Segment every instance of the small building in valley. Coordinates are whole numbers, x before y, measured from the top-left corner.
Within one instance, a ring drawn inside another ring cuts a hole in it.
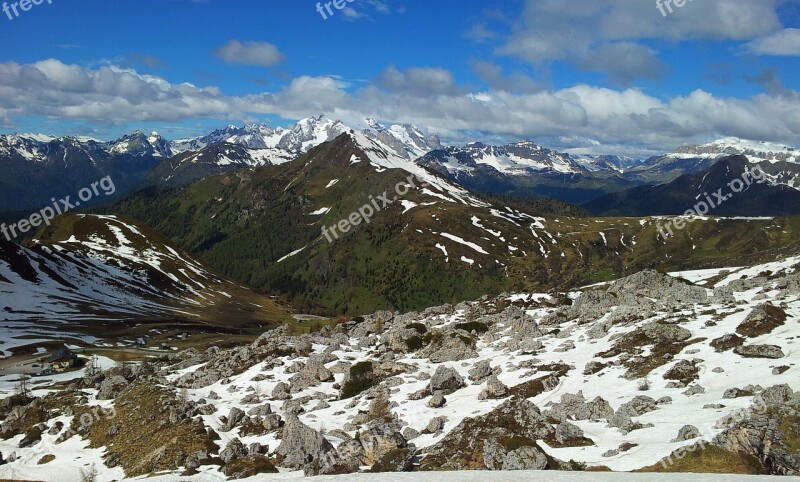
[[[55,372],[61,372],[72,368],[76,365],[78,358],[77,354],[65,347],[63,347],[48,357],[48,363],[51,369]]]

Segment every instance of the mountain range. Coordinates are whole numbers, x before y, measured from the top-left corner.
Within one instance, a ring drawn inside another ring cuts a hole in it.
[[[698,221],[669,241],[659,238],[659,219],[589,218],[581,210],[563,202],[486,196],[469,190],[445,176],[401,156],[377,140],[354,131],[342,135],[285,164],[227,172],[175,188],[154,187],[136,194],[99,211],[135,218],[156,229],[224,275],[256,289],[283,296],[285,301],[307,312],[359,314],[389,306],[399,310],[412,310],[454,300],[473,299],[487,293],[575,286],[663,265],[672,269],[728,263],[733,259],[752,260],[796,244],[797,222],[792,218]],[[366,221],[358,214],[381,196],[391,201],[372,211]],[[416,186],[394,195],[397,186],[407,184],[409,175],[416,179]]]
[[[108,143],[84,137],[52,137],[40,134],[0,135],[0,162],[10,174],[0,181],[0,212],[37,209],[53,198],[69,195],[107,175],[111,176],[117,187],[117,197],[154,185],[178,186],[207,176],[244,168],[284,164],[306,153],[311,149],[344,133],[357,130],[322,115],[301,120],[290,128],[274,128],[265,124],[230,126],[199,137],[169,141],[155,132],[147,134],[140,130]],[[361,134],[378,142],[394,155],[423,165],[474,191],[524,197],[547,197],[578,204],[585,203],[605,195],[641,186],[667,183],[682,175],[702,171],[724,156],[739,154],[760,162],[772,164],[775,175],[783,177],[782,183],[793,187],[800,184],[794,176],[799,154],[793,148],[765,143],[756,143],[729,138],[705,145],[680,147],[676,152],[641,160],[617,156],[576,156],[545,148],[529,141],[521,141],[503,146],[493,146],[475,142],[462,146],[444,146],[439,138],[411,125],[383,125],[373,119],[366,119]],[[775,163],[786,169],[775,169]]]

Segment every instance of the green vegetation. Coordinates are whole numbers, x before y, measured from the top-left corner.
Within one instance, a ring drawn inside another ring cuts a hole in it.
[[[692,473],[719,473],[757,475],[763,474],[763,468],[760,462],[754,457],[738,453],[733,453],[712,445],[707,444],[703,445],[698,444],[690,447],[678,449],[668,457],[653,465],[641,469],[636,472]]]
[[[485,323],[479,322],[468,322],[455,325],[456,329],[467,331],[469,333],[474,331],[479,334],[482,334],[487,332],[489,328]]]
[[[357,363],[350,368],[350,377],[342,386],[340,398],[345,399],[352,398],[361,393],[377,385],[378,382],[375,377],[373,371],[373,363],[369,361]]]
[[[485,209],[454,203],[424,204],[431,198],[413,190],[406,198],[421,205],[405,213],[399,202],[391,205],[360,225],[330,242],[321,233],[368,202],[369,197],[391,190],[408,175],[400,170],[377,171],[367,163],[350,164],[351,155],[361,155],[345,136],[335,142],[320,146],[299,159],[283,165],[241,170],[207,178],[180,189],[148,189],[103,210],[141,220],[226,276],[262,292],[278,295],[301,312],[327,316],[371,313],[380,310],[416,311],[432,306],[480,298],[487,294],[569,288],[611,279],[664,264],[676,270],[771,259],[800,243],[800,218],[777,218],[773,220],[714,220],[693,222],[666,242],[658,236],[656,222],[651,219],[582,217],[583,211],[557,203],[490,197],[499,209],[520,209],[529,214],[544,216],[532,237],[530,222],[507,222]],[[440,233],[448,233],[481,244],[489,255],[479,255],[470,247],[444,241]],[[472,224],[475,216],[487,228],[512,241],[515,250]],[[448,261],[436,244],[447,243]],[[311,215],[323,207],[332,208],[324,215]],[[475,260],[474,266],[460,261],[462,256]],[[340,181],[326,189],[332,179]]]

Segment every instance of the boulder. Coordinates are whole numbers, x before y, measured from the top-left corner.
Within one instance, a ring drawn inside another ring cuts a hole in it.
[[[128,381],[123,377],[118,375],[105,379],[100,385],[97,396],[97,400],[112,400],[117,398],[128,385]]]
[[[445,405],[447,401],[442,392],[435,392],[431,398],[428,402],[428,406],[432,408],[440,408]]]
[[[445,395],[450,394],[464,387],[465,385],[465,380],[454,368],[445,366],[438,366],[429,383],[429,388],[432,393],[441,392]]]
[[[229,442],[224,450],[220,454],[220,459],[226,464],[227,464],[237,459],[247,456],[249,453],[248,448],[237,438],[235,438]]]
[[[545,453],[537,447],[533,446],[525,446],[518,449],[510,451],[506,455],[502,465],[501,470],[505,471],[526,470],[542,470],[546,468],[548,463]]]
[[[676,438],[671,441],[673,443],[677,442],[681,442],[691,440],[697,438],[701,436],[699,429],[692,425],[685,425],[680,429]]]
[[[221,432],[229,432],[241,424],[241,422],[245,419],[246,415],[244,411],[235,407],[231,408],[224,424],[220,429]]]
[[[334,447],[320,433],[304,424],[295,415],[288,415],[284,428],[281,442],[276,451],[278,455],[284,457],[281,466],[292,469],[299,469],[333,451]]]
[[[479,400],[499,399],[508,396],[508,387],[498,380],[496,376],[492,375],[486,382],[486,386],[479,395]]]
[[[772,345],[744,345],[735,348],[733,352],[745,358],[755,358],[778,359],[782,358],[785,356],[780,346]]]

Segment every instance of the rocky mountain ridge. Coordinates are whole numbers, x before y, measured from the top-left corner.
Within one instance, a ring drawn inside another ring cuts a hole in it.
[[[312,475],[353,473],[371,465],[373,471],[488,469],[493,470],[581,470],[590,467],[631,470],[669,471],[693,462],[694,467],[738,472],[795,475],[800,471],[797,426],[800,403],[796,361],[800,312],[800,258],[794,257],[772,263],[732,269],[662,274],[648,270],[608,284],[570,293],[507,295],[405,314],[380,312],[310,334],[294,335],[286,327],[266,333],[249,345],[229,350],[189,350],[130,370],[74,379],[67,390],[39,387],[38,398],[12,401],[2,409],[0,452],[9,463],[0,467],[0,476],[12,473],[42,478],[53,469],[76,474],[75,457],[91,457],[104,477],[119,478],[153,473],[199,474],[211,481],[288,470]],[[131,405],[161,407],[148,431],[135,440],[126,436],[128,419],[123,417],[80,425],[80,415],[97,405],[123,411]],[[70,411],[54,406],[58,400],[79,398]],[[49,451],[59,454],[45,466],[35,462]],[[90,441],[92,449],[74,449],[82,438]],[[182,446],[161,443],[180,435]],[[165,388],[148,392],[147,387],[157,383]],[[145,456],[155,448],[166,456]],[[47,417],[33,416],[50,406]]]

